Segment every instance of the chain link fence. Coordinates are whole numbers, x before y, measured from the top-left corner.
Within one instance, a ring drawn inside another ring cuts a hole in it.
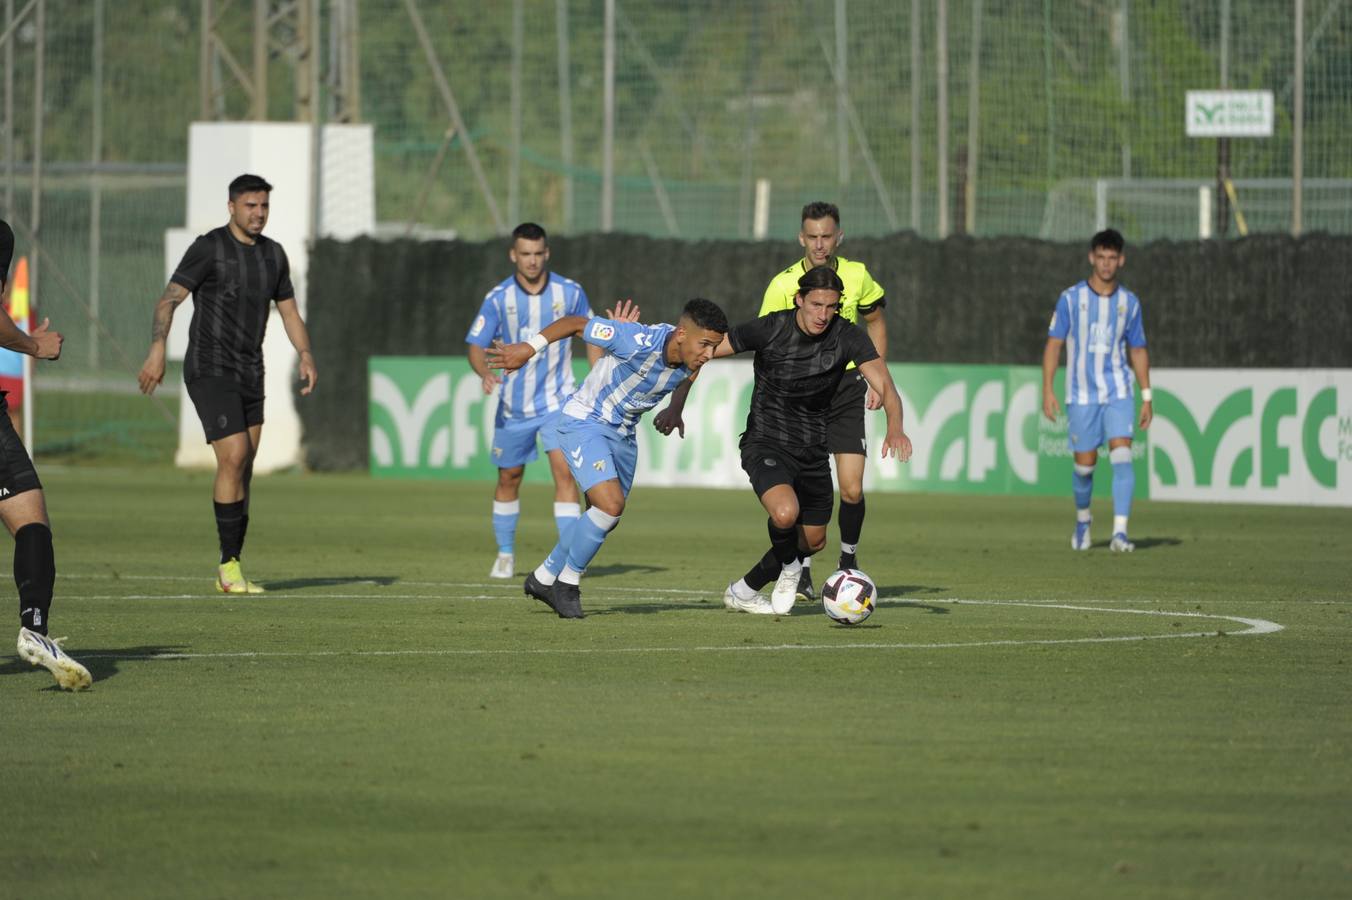
[[[133,378],[146,349],[152,305],[165,284],[164,231],[183,224],[188,123],[208,118],[294,118],[306,51],[285,16],[308,2],[316,17],[321,116],[337,116],[336,97],[357,104],[347,115],[375,126],[377,214],[381,234],[490,238],[529,218],[560,235],[609,230],[692,240],[793,239],[803,203],[826,198],[841,205],[847,235],[1020,236],[1079,241],[1101,224],[1114,224],[1133,242],[1290,231],[1296,155],[1297,5],[1301,5],[1303,229],[1352,232],[1352,0],[1106,0],[829,0],[810,3],[757,0],[507,0],[494,4],[422,0],[251,2],[247,0],[2,0],[3,142],[0,201],[34,273],[35,306],[69,337],[61,364],[37,366],[36,451],[79,455],[93,447],[160,459],[173,442],[174,402],[136,397]],[[1234,196],[1218,184],[1219,142],[1184,136],[1184,91],[1222,87],[1272,90],[1276,109],[1273,137],[1231,140],[1226,161]],[[260,50],[271,74],[258,104],[244,90],[259,20],[268,31]],[[339,64],[339,30],[354,38],[358,65]]]

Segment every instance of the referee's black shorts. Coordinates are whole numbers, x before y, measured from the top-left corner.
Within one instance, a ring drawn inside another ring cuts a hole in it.
[[[42,486],[30,457],[12,424],[4,392],[0,392],[0,502],[17,494],[32,490],[41,490]]]
[[[820,448],[807,449],[786,447],[759,440],[748,440],[744,434],[741,444],[742,467],[749,477],[756,495],[760,497],[773,487],[786,484],[792,487],[798,499],[801,525],[823,526],[829,523],[834,505],[834,494],[828,454]]]
[[[207,444],[235,434],[247,431],[249,427],[263,424],[264,396],[262,385],[250,386],[228,376],[209,376],[196,379],[186,384],[187,389],[203,427]]]
[[[827,447],[830,454],[867,454],[865,426],[865,401],[868,388],[867,383],[857,369],[851,369],[846,372],[834,397],[828,414]]]

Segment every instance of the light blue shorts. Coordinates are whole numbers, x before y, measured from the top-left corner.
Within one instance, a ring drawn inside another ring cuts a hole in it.
[[[623,494],[627,496],[634,480],[638,451],[636,435],[620,436],[612,426],[565,417],[561,417],[556,430],[557,437],[574,477],[584,492],[607,480],[618,479]]]
[[[492,452],[495,465],[500,468],[513,468],[527,464],[537,458],[537,440],[546,452],[560,448],[554,426],[561,414],[561,410],[545,415],[522,419],[516,418],[498,421],[495,425]]]
[[[1132,439],[1135,416],[1134,398],[1112,400],[1105,404],[1068,404],[1067,409],[1069,424],[1069,444],[1072,452],[1083,452],[1094,451],[1111,439],[1120,438]]]

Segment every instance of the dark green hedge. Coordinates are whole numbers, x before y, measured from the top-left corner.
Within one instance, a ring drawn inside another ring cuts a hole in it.
[[[1352,359],[1352,238],[1315,235],[1296,240],[1274,235],[1229,242],[1154,243],[1130,248],[1122,282],[1141,296],[1153,365],[1179,367],[1348,367]],[[298,405],[304,428],[307,465],[317,469],[363,468],[367,465],[366,360],[370,355],[458,355],[464,352],[464,335],[487,289],[511,273],[505,242],[358,241],[319,241],[310,259],[308,322],[323,379],[319,390]],[[1023,239],[926,241],[903,233],[885,238],[847,239],[840,252],[866,263],[887,296],[890,361],[1025,364],[1039,363],[1047,322],[1059,292],[1087,275],[1087,247]],[[644,321],[672,321],[688,298],[701,295],[719,302],[734,323],[756,315],[768,279],[795,259],[797,247],[774,242],[694,242],[625,235],[553,238],[551,267],[583,284],[596,311],[629,296],[642,303]]]

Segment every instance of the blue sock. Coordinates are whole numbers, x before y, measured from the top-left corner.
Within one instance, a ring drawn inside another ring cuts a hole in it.
[[[1091,502],[1094,467],[1075,464],[1072,479],[1074,500],[1077,510],[1085,510],[1089,508]]]
[[[520,501],[501,502],[494,500],[492,522],[499,553],[514,553],[514,541],[520,510]]]
[[[561,572],[568,559],[568,549],[573,531],[581,520],[580,516],[570,521],[563,530],[558,541],[542,564],[542,567],[555,577]]]
[[[567,564],[579,572],[583,572],[599,550],[606,536],[616,526],[619,517],[606,514],[593,506],[587,513],[580,518],[570,531]]]
[[[570,526],[580,518],[581,512],[580,503],[554,502],[554,515],[559,536],[562,542]]]
[[[1131,460],[1131,449],[1127,447],[1119,447],[1110,451],[1110,459],[1113,471],[1113,481],[1112,486],[1114,513],[1115,517],[1130,517],[1135,481],[1134,467]]]

